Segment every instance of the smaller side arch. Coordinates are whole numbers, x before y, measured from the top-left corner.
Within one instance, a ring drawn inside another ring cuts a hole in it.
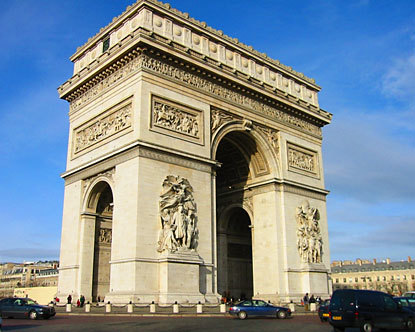
[[[101,195],[106,185],[108,185],[113,195],[114,195],[114,185],[112,177],[105,175],[100,175],[91,180],[87,182],[85,188],[82,201],[83,202],[82,207],[82,213],[96,213],[97,206]]]

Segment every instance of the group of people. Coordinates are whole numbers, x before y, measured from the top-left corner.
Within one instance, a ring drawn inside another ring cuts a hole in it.
[[[78,307],[83,307],[85,303],[85,298],[82,294],[79,299],[78,297],[76,304],[77,306]],[[72,302],[72,297],[70,293],[67,298],[67,304],[71,304]]]
[[[301,302],[302,302],[301,304],[305,306],[306,305],[313,303],[321,304],[322,300],[320,296],[314,297],[313,293],[310,297],[309,297],[308,293],[306,293]]]

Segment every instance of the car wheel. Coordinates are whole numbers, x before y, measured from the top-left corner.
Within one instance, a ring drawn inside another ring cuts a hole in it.
[[[281,310],[277,312],[277,318],[281,319],[285,319],[287,316],[286,312],[282,310]]]
[[[29,317],[29,318],[33,320],[37,319],[38,315],[37,312],[32,310],[31,312],[30,310]]]
[[[244,311],[240,311],[238,314],[238,318],[242,320],[246,319],[247,317],[247,313]]]
[[[362,332],[372,332],[373,330],[373,324],[371,322],[367,321],[365,322],[361,325],[360,330]]]
[[[407,330],[410,331],[414,328],[414,323],[412,319],[408,319],[406,326],[407,324]]]

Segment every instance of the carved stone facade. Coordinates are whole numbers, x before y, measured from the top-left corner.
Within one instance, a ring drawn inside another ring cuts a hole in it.
[[[287,144],[288,158],[288,164],[289,170],[298,171],[311,175],[315,176],[319,176],[317,161],[317,155],[315,152],[296,146],[292,144]]]
[[[171,175],[166,177],[163,183],[163,191],[160,197],[159,208],[161,227],[157,249],[160,253],[164,251],[173,252],[187,250],[194,250],[196,245],[195,238],[198,232],[196,225],[197,221],[196,212],[196,204],[193,197],[193,189],[187,179]]]
[[[201,112],[155,96],[152,96],[152,129],[157,131],[161,129],[162,134],[165,129],[168,133],[172,133],[199,143],[203,144],[203,140],[200,138],[204,135],[199,131],[203,130]]]
[[[297,228],[297,248],[303,262],[306,263],[322,263],[322,253],[323,243],[319,225],[320,215],[318,209],[310,207],[309,201],[304,201],[302,205],[296,209]]]
[[[113,303],[193,303],[204,302],[217,303],[223,294],[235,297],[254,296],[277,303],[300,299],[306,292],[325,297],[331,292],[328,277],[330,259],[328,241],[326,202],[321,155],[322,127],[330,123],[331,114],[319,108],[317,94],[320,89],[313,80],[233,39],[155,0],[139,0],[73,54],[74,75],[58,89],[61,98],[69,102],[70,134],[65,178],[65,195],[62,228],[61,263],[58,294],[60,298],[84,296],[90,301],[100,298]]]
[[[130,102],[123,106],[118,108],[108,110],[101,115],[89,121],[80,127],[74,130],[74,136],[75,138],[73,155],[76,155],[86,149],[102,141],[131,127],[132,106]]]

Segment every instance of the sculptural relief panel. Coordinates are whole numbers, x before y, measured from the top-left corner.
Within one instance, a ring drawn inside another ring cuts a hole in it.
[[[296,172],[305,175],[319,178],[319,172],[318,163],[317,152],[295,145],[291,143],[287,143],[287,152],[288,170]]]
[[[196,210],[196,204],[193,195],[193,189],[188,180],[179,176],[168,175],[165,179],[162,186],[162,191],[159,202],[159,212],[161,225],[161,229],[159,233],[159,237],[157,251],[161,253],[166,251],[171,253],[179,251],[184,252],[194,251],[196,246],[196,238],[198,234]]]
[[[131,98],[115,107],[111,108],[100,115],[88,121],[74,130],[73,137],[73,143],[72,156],[75,157],[89,150],[93,146],[114,136],[114,135],[128,133],[132,127],[132,105]]]
[[[151,122],[150,126],[151,130],[164,134],[171,135],[175,137],[203,145],[204,140],[203,137],[203,122],[202,111],[197,110],[153,95],[151,105]]]
[[[310,207],[309,201],[304,201],[301,206],[296,208],[297,232],[297,246],[302,262],[307,263],[322,263],[322,249],[323,243],[319,225],[320,215],[318,209]]]

